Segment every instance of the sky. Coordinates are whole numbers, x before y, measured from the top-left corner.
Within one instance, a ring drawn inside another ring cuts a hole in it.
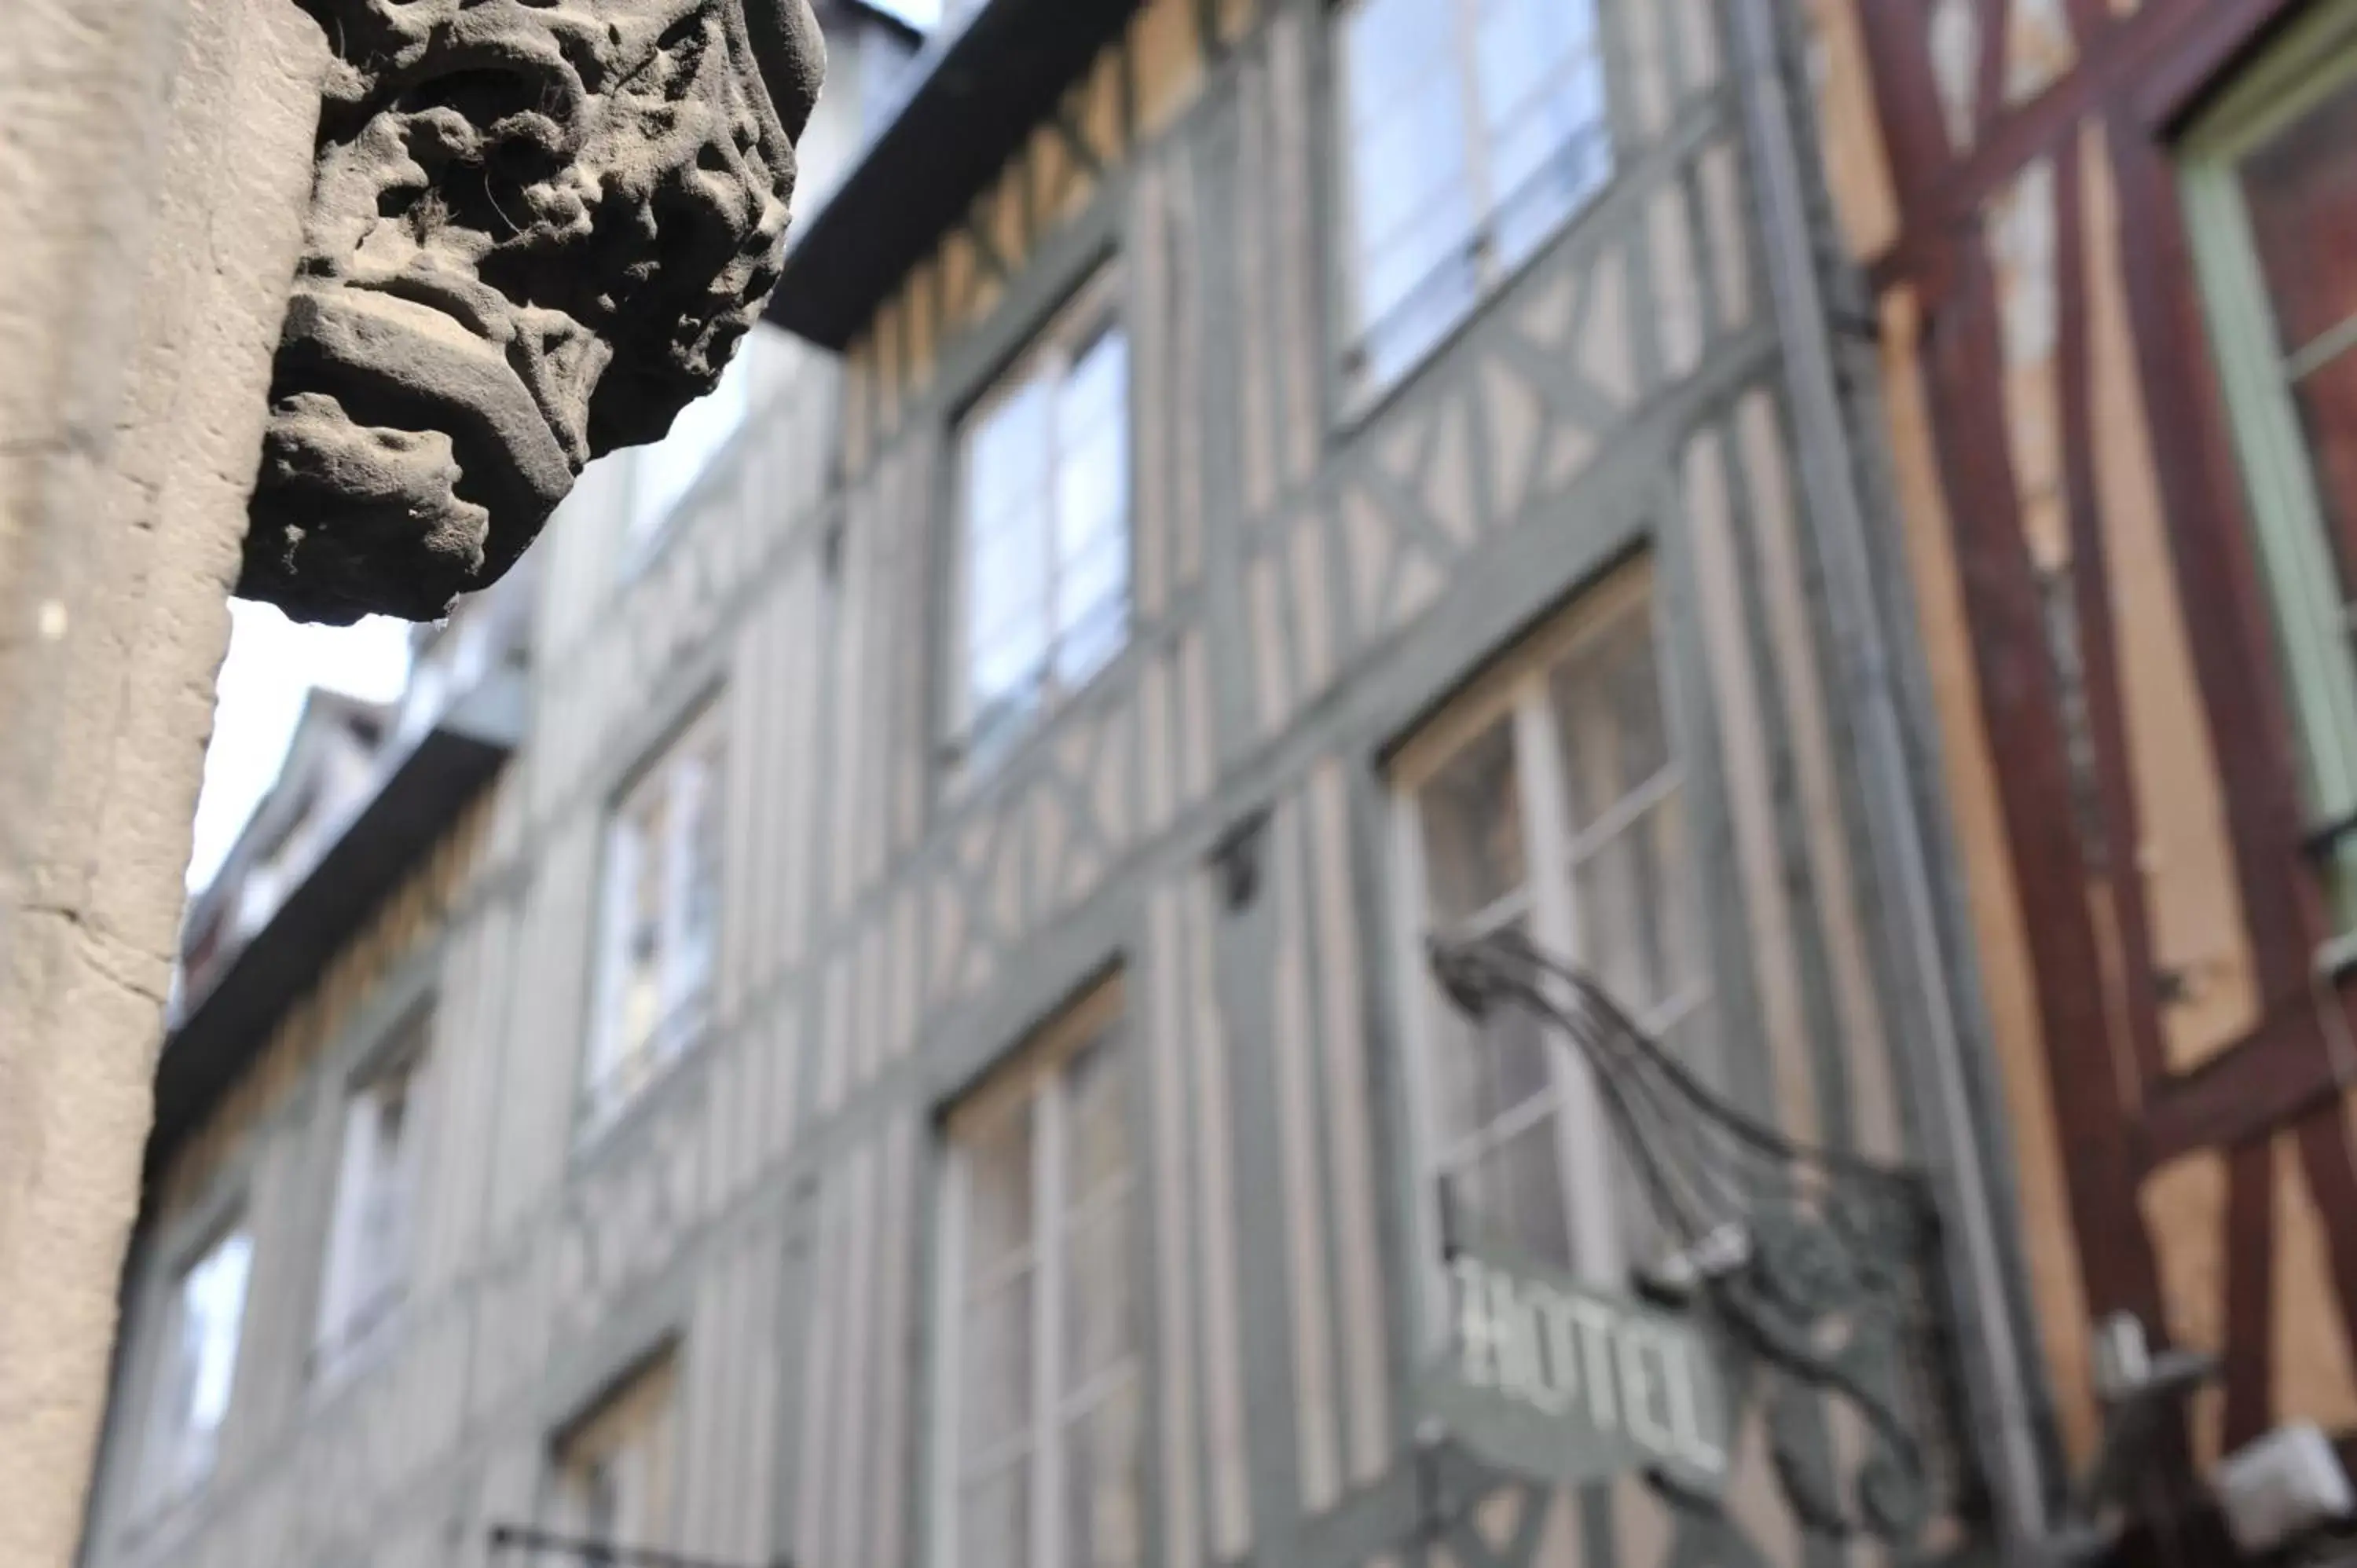
[[[374,616],[347,628],[296,625],[269,605],[232,600],[232,641],[217,686],[214,732],[207,756],[187,885],[192,893],[208,883],[277,774],[309,689],[317,685],[371,701],[387,701],[401,693],[408,671],[408,625]]]

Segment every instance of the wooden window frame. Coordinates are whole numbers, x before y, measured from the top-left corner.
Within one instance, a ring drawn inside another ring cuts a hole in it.
[[[1438,1120],[1432,1007],[1441,1005],[1426,966],[1426,863],[1419,810],[1420,791],[1502,716],[1512,722],[1524,832],[1523,884],[1490,908],[1521,896],[1532,940],[1578,963],[1590,952],[1571,869],[1578,839],[1611,838],[1593,825],[1582,835],[1568,830],[1559,738],[1547,682],[1564,660],[1637,615],[1647,617],[1655,655],[1658,703],[1668,754],[1663,772],[1613,806],[1614,826],[1691,789],[1691,768],[1678,751],[1653,564],[1644,559],[1622,566],[1582,593],[1455,696],[1392,756],[1389,770],[1389,830],[1394,867],[1393,952],[1405,993],[1400,1002],[1415,1179],[1414,1214],[1424,1337],[1437,1340],[1450,1322],[1440,1180],[1450,1155]],[[1550,1037],[1551,1106],[1556,1127],[1556,1158],[1575,1273],[1591,1283],[1618,1288],[1629,1273],[1621,1226],[1622,1181],[1613,1171],[1610,1131],[1589,1063],[1560,1037]],[[1709,1006],[1717,989],[1706,965],[1694,983],[1636,1019],[1657,1033]],[[1693,900],[1692,870],[1677,893]],[[1486,909],[1465,918],[1469,926],[1484,921]]]
[[[945,1114],[934,1311],[932,1520],[928,1568],[959,1568],[962,1494],[967,1467],[960,1399],[964,1387],[965,1249],[970,1196],[966,1138],[1027,1103],[1038,1113],[1031,1135],[1031,1359],[1027,1446],[1029,1557],[1024,1568],[1062,1568],[1066,1466],[1061,1439],[1071,1408],[1106,1400],[1124,1378],[1135,1383],[1139,1418],[1135,1459],[1141,1511],[1147,1495],[1148,1369],[1143,1324],[1134,1323],[1129,1356],[1121,1366],[1099,1371],[1080,1394],[1061,1389],[1060,1359],[1044,1348],[1063,1345],[1066,1206],[1062,1174],[1069,1107],[1064,1071],[1086,1049],[1126,1052],[1122,981],[1116,976],[1103,981],[1038,1030]],[[1098,1198],[1130,1205],[1125,1262],[1137,1283],[1132,1303],[1143,1305],[1144,1150],[1132,1144],[1130,1168],[1117,1192]],[[1137,1092],[1135,1078],[1125,1078],[1124,1098]],[[1141,1539],[1147,1562],[1152,1547]]]
[[[2326,0],[2269,43],[2202,109],[2178,144],[2179,181],[2194,275],[2219,371],[2227,418],[2255,532],[2254,542],[2293,725],[2302,793],[2320,835],[2357,819],[2357,645],[2351,640],[2357,602],[2342,603],[2328,526],[2277,343],[2273,309],[2234,169],[2241,157],[2332,92],[2357,80],[2357,0]],[[2315,961],[2328,972],[2357,962],[2357,838],[2344,832],[2319,855],[2335,935],[2327,939]]]

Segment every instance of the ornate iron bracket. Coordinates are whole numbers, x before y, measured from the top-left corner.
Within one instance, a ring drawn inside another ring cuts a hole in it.
[[[1642,1273],[1640,1287],[1703,1311],[1769,1375],[1761,1393],[1770,1449],[1787,1500],[1803,1522],[1830,1535],[1863,1534],[1902,1549],[1922,1547],[1934,1519],[1967,1507],[1962,1455],[1946,1427],[1953,1404],[1934,1207],[1921,1175],[1793,1141],[1736,1107],[1648,1036],[1591,976],[1544,952],[1517,932],[1503,930],[1469,941],[1428,943],[1430,966],[1455,1006],[1476,1017],[1500,1007],[1519,1007],[1551,1026],[1592,1068],[1600,1102],[1654,1216],[1675,1246],[1669,1261]],[[1825,1434],[1825,1403],[1845,1407],[1866,1441],[1846,1476]]]

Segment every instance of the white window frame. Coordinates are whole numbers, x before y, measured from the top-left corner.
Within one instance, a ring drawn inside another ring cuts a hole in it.
[[[1337,190],[1340,287],[1337,292],[1346,403],[1364,404],[1405,381],[1489,298],[1595,203],[1617,169],[1617,149],[1610,122],[1609,86],[1602,49],[1603,12],[1610,0],[1561,0],[1589,6],[1589,45],[1586,50],[1575,47],[1565,69],[1513,107],[1517,115],[1534,112],[1582,70],[1594,70],[1599,81],[1598,119],[1574,137],[1595,139],[1602,165],[1591,187],[1575,196],[1562,215],[1521,254],[1510,260],[1501,254],[1495,239],[1501,210],[1523,190],[1497,191],[1491,166],[1496,156],[1480,77],[1478,20],[1481,0],[1430,0],[1448,8],[1458,101],[1465,133],[1465,179],[1472,199],[1473,227],[1461,240],[1476,274],[1471,290],[1452,319],[1434,333],[1434,340],[1387,371],[1378,371],[1366,350],[1367,340],[1413,303],[1449,262],[1441,260],[1380,318],[1372,318],[1365,295],[1370,240],[1391,242],[1400,232],[1371,237],[1361,232],[1356,187],[1361,119],[1352,93],[1355,23],[1367,0],[1340,0],[1329,16],[1333,50],[1335,135],[1340,154]],[[1568,142],[1550,157],[1572,156]],[[1368,120],[1380,126],[1383,113],[1379,107]]]
[[[1116,661],[1134,636],[1136,508],[1135,371],[1118,262],[1107,262],[1088,277],[958,418],[953,431],[954,460],[953,539],[944,751],[959,777],[978,777]],[[1034,705],[1000,733],[979,736],[974,681],[976,659],[973,598],[975,548],[973,479],[973,436],[1007,398],[1041,379],[1065,385],[1077,363],[1110,334],[1122,337],[1125,362],[1117,419],[1124,442],[1118,529],[1125,539],[1125,566],[1118,595],[1124,618],[1117,645],[1070,688],[1057,679],[1058,652],[1071,630],[1055,625],[1055,588],[1063,562],[1057,543],[1056,489],[1060,471],[1053,454],[1054,421],[1050,414],[1047,534],[1048,573],[1043,609],[1049,620]]]
[[[1502,717],[1511,715],[1525,837],[1523,887],[1459,924],[1485,928],[1524,918],[1534,944],[1578,966],[1594,948],[1585,938],[1571,870],[1584,845],[1600,845],[1651,807],[1687,794],[1650,563],[1640,561],[1592,587],[1474,682],[1395,754],[1390,767],[1390,837],[1396,878],[1394,903],[1394,959],[1405,993],[1401,1004],[1416,1174],[1414,1222],[1418,1230],[1424,1337],[1437,1342],[1449,1320],[1440,1180],[1449,1150],[1439,1123],[1433,1008],[1445,1006],[1427,963],[1426,867],[1418,792]],[[1660,715],[1669,756],[1664,768],[1581,834],[1567,830],[1565,782],[1548,681],[1555,669],[1584,646],[1621,628],[1629,615],[1648,617],[1655,653]],[[1548,1059],[1565,1213],[1575,1271],[1589,1283],[1619,1289],[1628,1275],[1611,1133],[1588,1061],[1559,1036],[1551,1035]],[[1658,1038],[1709,1003],[1714,990],[1706,968],[1681,990],[1632,1015],[1633,1021]],[[1474,1134],[1485,1150],[1512,1133]],[[1692,887],[1671,890],[1692,900]]]
[[[1121,982],[1112,978],[1068,1007],[1017,1050],[1012,1060],[952,1109],[944,1122],[944,1157],[936,1291],[931,1568],[958,1568],[962,1492],[967,1455],[963,1452],[965,1255],[970,1198],[968,1137],[1025,1102],[1032,1105],[1032,1241],[1020,1256],[1032,1273],[1030,1418],[1028,1434],[1029,1559],[1024,1568],[1064,1568],[1064,1425],[1074,1412],[1101,1404],[1130,1381],[1139,1401],[1135,1469],[1141,1509],[1146,1495],[1147,1420],[1143,1324],[1133,1320],[1128,1357],[1070,1395],[1060,1390],[1060,1360],[1049,1348],[1063,1345],[1066,1206],[1063,1189],[1069,1113],[1064,1071],[1086,1049],[1125,1052]],[[1097,1202],[1129,1204],[1128,1255],[1134,1311],[1144,1311],[1139,1168],[1145,1152],[1133,1142],[1128,1173]],[[1124,1063],[1124,1100],[1137,1090]]]
[[[714,833],[726,832],[724,782],[726,740],[719,702],[708,702],[632,779],[608,811],[596,940],[596,1015],[587,1032],[579,1111],[585,1136],[610,1123],[701,1039],[708,1025],[724,911],[719,906],[718,863],[705,896],[714,900],[705,943],[699,949],[689,939],[696,812],[709,815]],[[626,1043],[621,1038],[625,948],[640,854],[633,810],[655,789],[666,792],[662,832],[663,896],[657,955],[659,1004],[657,1019],[645,1040]],[[701,790],[695,813],[681,809]],[[635,1085],[617,1087],[626,1074],[639,1077]],[[715,862],[726,861],[725,843]]]
[[[351,1082],[345,1094],[343,1128],[325,1269],[322,1277],[309,1365],[315,1387],[331,1389],[360,1365],[396,1316],[404,1296],[423,1169],[421,1105],[435,1013],[429,1002],[406,1012],[386,1047]],[[404,1100],[403,1128],[397,1167],[389,1170],[373,1157],[382,1098],[396,1084]],[[362,1251],[367,1224],[364,1208],[389,1196],[373,1183],[378,1176],[388,1180],[400,1212],[384,1255],[370,1259]]]
[[[2180,180],[2193,259],[2255,525],[2256,553],[2273,615],[2307,805],[2319,822],[2333,824],[2357,812],[2357,603],[2344,603],[2328,522],[2280,348],[2274,308],[2235,171],[2242,158],[2328,97],[2357,81],[2357,0],[2320,0],[2204,113],[2181,145]],[[2345,835],[2323,866],[2338,933],[2317,956],[2319,968],[2332,972],[2357,963],[2357,840]],[[2327,332],[2344,354],[2357,350],[2343,336],[2356,320]]]
[[[169,1279],[149,1390],[139,1472],[141,1495],[147,1509],[167,1509],[202,1488],[219,1465],[221,1441],[234,1413],[245,1324],[252,1294],[253,1238],[242,1214],[236,1214],[210,1229],[203,1242],[181,1255]],[[198,1273],[216,1264],[233,1247],[241,1251],[236,1310],[222,1378],[226,1382],[220,1415],[200,1433],[184,1420],[175,1421],[166,1403],[185,1368],[184,1346],[190,1285]],[[201,1442],[201,1453],[191,1453],[191,1444]]]

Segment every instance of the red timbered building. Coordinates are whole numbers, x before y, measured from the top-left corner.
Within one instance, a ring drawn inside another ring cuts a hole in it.
[[[2219,1356],[2220,1374],[2190,1401],[2160,1515],[2200,1511],[2194,1476],[2280,1423],[2313,1423],[2348,1452],[2357,1413],[2357,1179],[2350,1087],[2357,1067],[2357,676],[2349,615],[2357,550],[2357,5],[2329,0],[1809,0],[1813,75],[1839,229],[1869,293],[1852,320],[1860,360],[1877,359],[1903,546],[1892,546],[1923,628],[1941,761],[2009,1133],[2035,1335],[2048,1369],[2061,1462],[2083,1464],[2101,1440],[2093,1325],[2126,1313],[2163,1342]]]

